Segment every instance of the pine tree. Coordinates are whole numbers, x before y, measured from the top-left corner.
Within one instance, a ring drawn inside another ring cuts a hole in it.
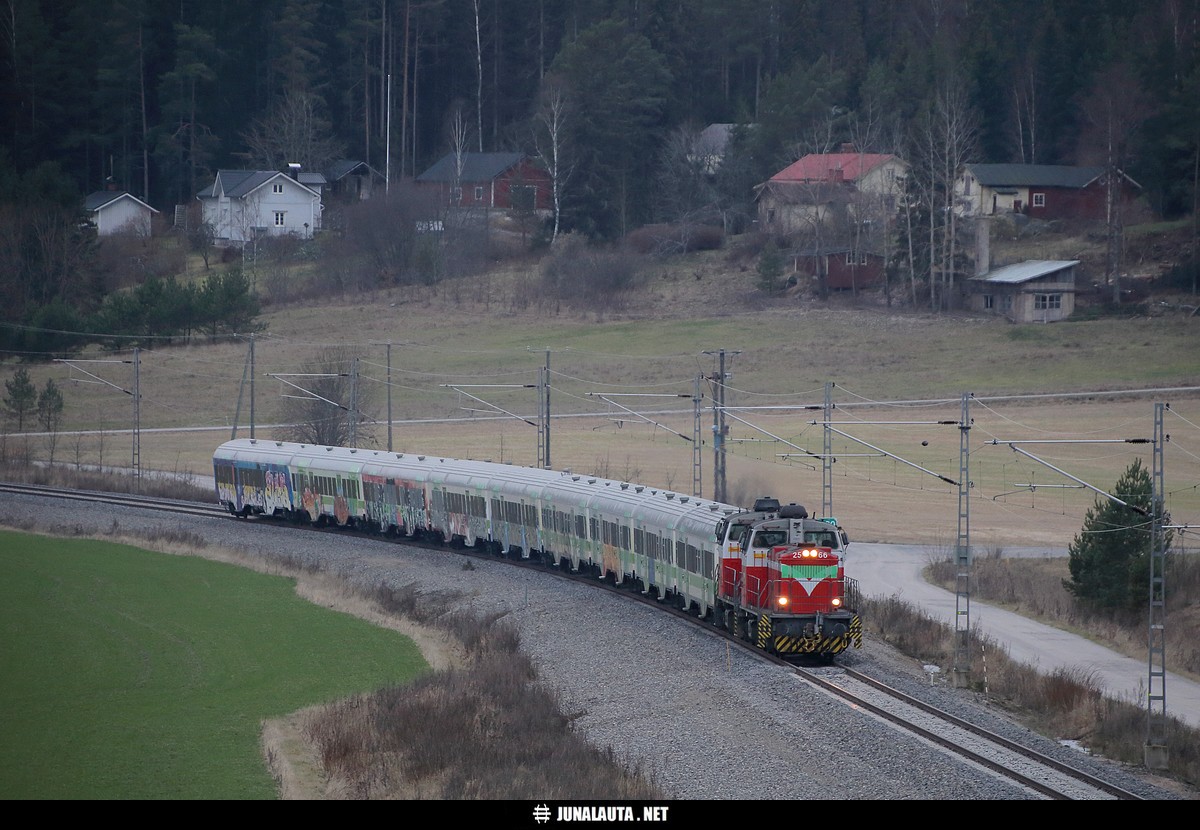
[[[34,412],[36,408],[38,393],[25,368],[19,368],[12,379],[5,382],[6,395],[3,402],[5,412],[16,420],[16,426],[18,433],[24,431],[25,422]]]
[[[781,289],[781,278],[784,271],[784,258],[782,252],[774,240],[770,240],[762,250],[757,267],[759,288],[766,292],[772,293]]]
[[[1127,504],[1122,505],[1104,496],[1097,497],[1094,507],[1087,511],[1083,527],[1068,549],[1071,580],[1064,582],[1065,587],[1083,602],[1096,608],[1108,610],[1133,609],[1146,601],[1149,581],[1149,558],[1152,542],[1151,523],[1152,485],[1149,471],[1142,466],[1140,459],[1135,459],[1116,483],[1114,495]],[[1169,533],[1163,545],[1170,546]]]
[[[49,452],[49,460],[53,464],[55,449],[57,444],[64,406],[64,401],[62,393],[52,379],[47,379],[45,386],[39,395],[37,401],[37,419],[42,428],[46,433],[46,439]]]

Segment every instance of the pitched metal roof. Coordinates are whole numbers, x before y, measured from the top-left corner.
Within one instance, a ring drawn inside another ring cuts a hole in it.
[[[148,209],[155,213],[159,212],[141,200],[126,191],[97,191],[90,194],[85,198],[84,206],[87,211],[92,212],[99,210],[123,198],[128,198]]]
[[[253,191],[277,177],[281,177],[308,191],[315,197],[320,196],[317,192],[283,172],[279,171],[231,170],[218,170],[214,182],[197,193],[197,198],[211,198],[221,195],[232,199],[243,198]]]
[[[337,181],[352,173],[367,173],[378,176],[378,172],[365,162],[351,159],[338,159],[331,163],[326,173],[327,180],[332,182]]]
[[[826,154],[808,154],[771,177],[770,182],[802,182],[827,181],[836,179],[836,173],[840,171],[840,180],[850,182],[855,181],[888,161],[897,158],[891,154],[879,154],[849,152]]]
[[[1017,284],[1043,277],[1070,268],[1079,264],[1079,260],[1061,261],[1030,260],[1024,262],[1002,267],[979,276],[971,277],[970,281],[1010,284]]]
[[[486,182],[491,181],[507,170],[519,163],[524,156],[520,153],[506,152],[502,153],[463,153],[463,168],[461,176],[456,178],[461,182]],[[455,182],[455,153],[448,153],[414,180],[418,182]]]
[[[807,183],[800,181],[778,181],[773,179],[755,187],[755,200],[761,200],[763,196],[769,194],[780,204],[810,205],[814,206],[835,203],[845,204],[849,197],[848,190],[838,183],[820,180]]]
[[[1050,187],[1083,188],[1100,178],[1105,172],[1105,167],[1080,167],[1060,165],[1006,164],[968,164],[968,168],[980,184],[990,187],[1005,186],[1039,186]]]

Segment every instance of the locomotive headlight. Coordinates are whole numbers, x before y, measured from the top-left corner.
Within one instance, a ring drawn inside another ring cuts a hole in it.
[[[777,598],[777,602],[779,606],[783,607],[788,605],[788,598],[785,596],[781,596]]]
[[[831,603],[835,608],[841,606],[842,602],[841,598],[832,598]]]

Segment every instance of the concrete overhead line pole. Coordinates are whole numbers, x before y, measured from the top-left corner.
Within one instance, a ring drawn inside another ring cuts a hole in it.
[[[393,418],[392,407],[392,368],[391,357],[392,343],[389,341],[383,344],[375,343],[371,345],[384,345],[386,349],[387,423],[387,452],[393,452],[393,433],[392,422]]]
[[[540,410],[541,420],[539,451],[539,466],[544,469],[551,469],[551,445],[550,441],[551,425],[551,370],[550,365],[551,353],[548,348],[545,352],[545,364],[541,372],[541,394],[539,398],[541,405]]]
[[[692,495],[699,498],[703,496],[702,481],[702,453],[701,416],[703,397],[701,384],[703,380],[703,375],[697,375],[694,382],[693,403],[693,439],[692,456],[693,476]]]
[[[249,385],[250,395],[249,438],[255,439],[255,341],[253,333],[249,341],[248,351],[242,379],[239,388],[239,394],[231,431],[231,441],[237,437],[237,431],[239,422],[243,396],[246,386]]]
[[[728,376],[726,369],[726,356],[737,356],[741,351],[728,352],[724,349],[713,351],[704,351],[705,355],[715,355],[719,361],[716,373],[709,378],[714,400],[713,414],[714,452],[714,485],[713,500],[719,502],[727,502],[725,438],[728,433],[725,415],[725,393]]]

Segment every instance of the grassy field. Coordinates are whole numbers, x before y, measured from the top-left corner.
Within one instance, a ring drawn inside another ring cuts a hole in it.
[[[142,469],[207,474],[212,450],[234,431],[247,436],[253,396],[256,436],[273,438],[294,388],[319,357],[333,350],[358,357],[360,408],[368,418],[357,444],[387,450],[388,389],[391,393],[392,447],[398,451],[536,464],[536,428],[499,410],[535,419],[539,367],[551,363],[551,465],[692,493],[697,469],[704,497],[713,496],[711,386],[719,349],[726,352],[728,421],[727,498],[740,504],[766,493],[819,510],[825,496],[854,539],[935,544],[954,540],[958,524],[958,487],[961,447],[957,426],[963,394],[970,395],[970,525],[976,545],[1067,546],[1099,489],[1110,487],[1136,456],[1150,466],[1151,447],[1122,441],[1153,437],[1155,403],[1168,402],[1164,456],[1167,505],[1177,520],[1200,515],[1200,319],[1178,312],[1041,325],[1014,325],[993,318],[889,308],[877,298],[836,297],[822,304],[805,295],[762,295],[753,269],[723,250],[648,267],[646,284],[597,308],[576,308],[539,296],[533,266],[440,283],[268,309],[254,347],[254,395],[249,387],[248,338],[159,347],[139,353],[140,447]],[[132,454],[131,362],[31,365],[36,384],[52,376],[64,389],[68,409],[54,453],[60,463],[129,466]],[[822,405],[826,383],[834,384],[833,476],[827,492],[815,453],[823,452]],[[27,446],[33,458],[48,458],[46,439],[7,437],[7,450]],[[694,451],[693,392],[703,394],[698,458]],[[1007,441],[1075,442],[1023,446],[1037,461],[1013,451]],[[87,357],[130,361],[131,353]]]
[[[167,556],[104,541],[67,540],[0,531],[0,623],[5,634],[0,651],[0,712],[0,799],[272,799],[277,792],[259,749],[261,722],[304,707],[411,680],[429,669],[414,643],[398,633],[299,599],[292,580],[193,556]]]

